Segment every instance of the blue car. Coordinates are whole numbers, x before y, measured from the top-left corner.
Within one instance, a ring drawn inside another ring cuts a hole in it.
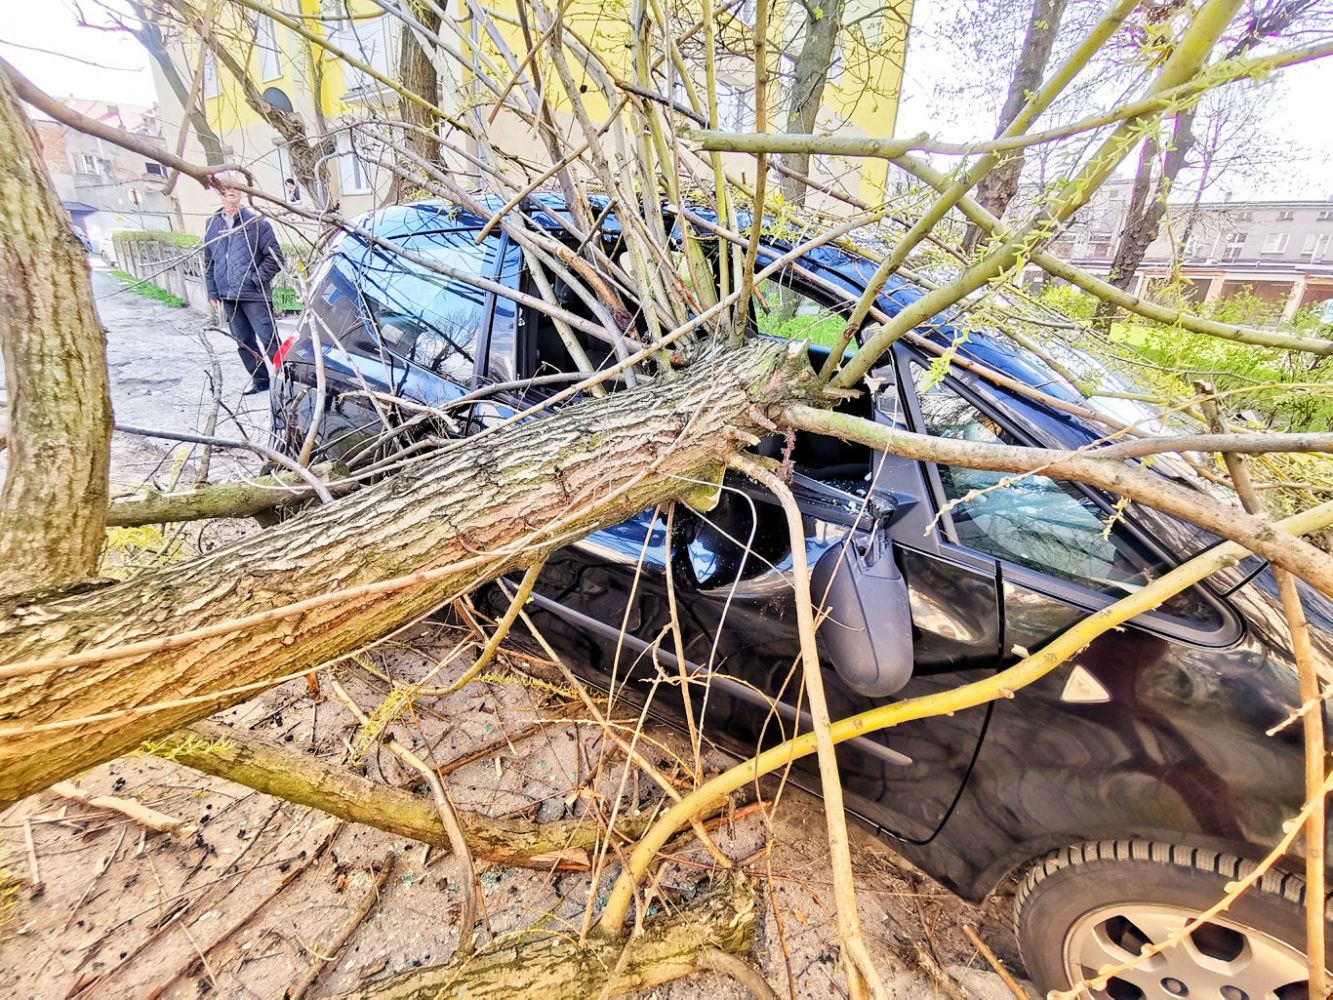
[[[1169,936],[1269,851],[1304,800],[1300,725],[1280,726],[1300,703],[1286,630],[1269,567],[1252,556],[1099,639],[1015,698],[853,739],[838,748],[848,811],[948,888],[972,902],[1016,879],[1016,929],[1027,972],[1042,990],[1064,988]],[[798,433],[791,457],[817,595],[827,592],[832,622],[819,631],[833,718],[983,679],[1218,540],[1197,528],[1137,505],[1113,518],[1114,497],[1036,476],[969,501],[963,497],[999,484],[999,474],[919,463],[830,437]],[[678,512],[670,529],[649,511],[559,551],[534,588],[534,620],[572,665],[593,684],[623,683],[625,697],[644,697],[662,668],[711,673],[710,683],[659,688],[653,709],[678,722],[688,696],[709,740],[745,756],[809,725],[800,705],[789,535],[776,500],[741,477],[728,476],[718,507],[705,514]],[[472,432],[548,396],[578,378],[568,345],[547,315],[496,292],[444,276],[375,241],[345,234],[316,271],[300,334],[286,345],[271,404],[280,448],[299,455],[316,405],[315,351],[321,353],[326,392],[315,457],[367,469],[386,456]],[[1002,337],[973,332],[945,373],[935,363],[954,332],[941,324],[903,339],[881,359],[868,386],[840,409],[889,426],[961,439],[1074,449],[1105,433],[1072,411],[1090,404],[1040,359]],[[1232,908],[1175,948],[1107,981],[1096,998],[1305,998],[1302,858],[1289,854]],[[756,291],[755,332],[808,340],[816,368],[875,267],[853,251],[816,248]],[[521,293],[539,294],[518,247],[501,232],[476,240],[486,220],[444,203],[386,208],[360,224],[409,253]],[[656,644],[668,625],[667,569],[678,593],[685,662]],[[1306,593],[1323,670],[1330,665],[1331,604]],[[537,224],[565,239],[563,203],[544,197],[527,208]],[[909,281],[891,279],[877,303],[890,316],[923,293]],[[616,361],[614,346],[575,330],[579,346],[595,368]],[[587,304],[558,282],[555,290],[568,311],[593,319]],[[621,250],[613,218],[596,235],[612,260]],[[792,779],[818,791],[815,761],[800,761]],[[758,450],[781,455],[785,441],[770,439]],[[789,248],[766,243],[761,264]]]

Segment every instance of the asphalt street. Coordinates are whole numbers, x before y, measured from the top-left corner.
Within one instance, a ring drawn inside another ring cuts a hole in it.
[[[213,408],[215,372],[220,379],[220,401],[213,435],[222,439],[267,442],[269,419],[266,395],[241,396],[249,380],[231,337],[193,309],[170,307],[146,298],[114,277],[102,261],[90,256],[89,262],[97,312],[107,334],[107,361],[114,418],[117,424],[155,430],[201,433]],[[200,449],[167,440],[146,438],[117,431],[112,438],[112,478],[117,490],[137,487],[148,479],[161,487],[174,477],[177,463],[184,462],[186,475],[180,483],[192,482]],[[209,480],[256,473],[262,461],[251,452],[231,450],[214,452]],[[6,454],[0,453],[1,468]]]

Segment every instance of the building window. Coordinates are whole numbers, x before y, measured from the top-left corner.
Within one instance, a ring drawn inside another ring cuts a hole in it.
[[[1244,249],[1248,234],[1244,232],[1231,232],[1225,235],[1225,244],[1222,256],[1223,261],[1233,261],[1240,257]]]
[[[1287,247],[1289,236],[1285,233],[1271,233],[1266,236],[1263,248],[1262,253],[1267,254],[1281,254],[1285,252]]]
[[[1294,220],[1294,210],[1282,210],[1277,213],[1277,221],[1290,221]]]
[[[751,131],[754,127],[754,109],[752,101],[752,93],[748,95],[726,83],[718,83],[718,110],[719,128],[734,131]]]
[[[844,77],[846,68],[847,59],[846,42],[844,37],[838,37],[832,54],[828,77],[828,81],[836,86],[840,85]]]
[[[746,24],[753,26],[757,17],[756,0],[741,0],[740,4],[734,8],[737,17]]]
[[[1322,210],[1318,212],[1317,221],[1333,221],[1333,210]]]
[[[259,52],[259,58],[262,82],[280,78],[283,74],[280,51],[277,39],[276,23],[268,16],[258,15],[255,24],[255,44]]]
[[[79,153],[77,168],[80,173],[96,175],[99,172],[97,156],[89,153]]]
[[[1089,254],[1092,258],[1101,260],[1108,259],[1111,254],[1111,237],[1108,235],[1099,235],[1095,234],[1090,238],[1089,245]]]
[[[1235,220],[1245,222],[1253,220],[1253,211],[1245,210],[1234,213]]]
[[[363,63],[383,77],[391,78],[395,71],[392,58],[388,26],[389,14],[368,19],[329,22],[326,28],[330,43],[341,51]],[[344,62],[343,67],[345,85],[347,92],[358,92],[373,89],[379,85],[375,78]]]
[[[343,194],[362,194],[371,192],[371,186],[365,163],[355,150],[348,132],[344,131],[339,133],[337,141]]]
[[[1183,251],[1184,258],[1196,258],[1200,256],[1200,241],[1197,233],[1191,233],[1187,239]]]
[[[1326,256],[1330,240],[1330,234],[1326,233],[1318,234],[1311,233],[1306,236],[1302,248],[1301,256],[1306,257],[1312,260],[1322,258]]]
[[[145,163],[145,173],[156,176],[165,177],[167,172],[166,168],[161,163],[150,161]]]
[[[205,57],[203,68],[203,80],[202,85],[204,98],[215,98],[220,96],[220,82],[217,71],[215,56],[210,52]]]

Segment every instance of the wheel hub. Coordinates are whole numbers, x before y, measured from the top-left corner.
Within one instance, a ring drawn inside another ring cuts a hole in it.
[[[1238,923],[1220,918],[1200,927],[1179,943],[1154,956],[1136,961],[1133,969],[1110,976],[1104,988],[1091,994],[1098,1000],[1307,1000],[1308,972],[1304,956],[1298,950],[1270,936]],[[1145,946],[1160,944],[1179,932],[1198,913],[1177,907],[1158,904],[1126,904],[1100,908],[1082,917],[1067,934],[1063,962],[1072,982],[1095,979],[1103,967],[1135,961]]]

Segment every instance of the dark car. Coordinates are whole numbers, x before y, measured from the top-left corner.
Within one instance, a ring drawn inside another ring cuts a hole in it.
[[[1100,639],[1015,698],[850,740],[838,748],[848,810],[947,887],[974,902],[1015,876],[1018,935],[1028,972],[1043,989],[1062,988],[1163,938],[1224,894],[1226,885],[1268,852],[1303,801],[1301,727],[1281,724],[1300,703],[1284,625],[1269,568],[1253,556]],[[791,456],[817,594],[832,585],[836,623],[820,629],[831,715],[845,717],[892,698],[917,697],[983,679],[1218,539],[1138,505],[1122,511],[1096,490],[1034,476],[963,502],[970,491],[998,486],[999,474],[918,463],[829,437],[800,433]],[[535,587],[536,623],[588,680],[643,695],[678,659],[656,644],[669,620],[665,570],[669,559],[679,599],[686,672],[711,672],[710,683],[687,686],[709,738],[743,755],[789,736],[802,725],[788,534],[776,500],[741,477],[728,476],[718,507],[705,514],[677,514],[668,540],[664,520],[649,511],[555,553]],[[316,271],[301,334],[289,344],[273,398],[275,431],[288,454],[299,454],[314,408],[316,343],[327,387],[317,455],[364,467],[405,446],[479,428],[557,390],[575,366],[550,318],[503,295],[447,278],[373,242],[347,234]],[[953,331],[941,325],[886,353],[867,390],[842,408],[887,425],[971,440],[1078,448],[1103,432],[1024,387],[1082,406],[1087,401],[1041,361],[1004,338],[973,332],[947,372],[934,363]],[[1304,998],[1301,859],[1287,857],[1232,908],[1185,943],[1108,982],[1098,997]],[[519,249],[502,234],[475,239],[485,220],[447,205],[428,203],[383,210],[361,224],[413,253],[517,291],[535,292]],[[819,340],[838,328],[875,266],[856,254],[827,247],[811,251],[755,302],[759,332]],[[409,415],[387,433],[381,415],[393,397],[447,408],[451,416]],[[923,293],[894,278],[878,300],[890,315]],[[1306,594],[1326,669],[1330,605]],[[537,223],[562,234],[560,203],[548,199],[530,210]],[[577,334],[594,366],[613,356],[607,344]],[[815,761],[800,761],[794,779],[817,791]],[[654,705],[666,709],[680,688],[661,684]],[[605,250],[617,252],[617,230],[607,222]],[[565,307],[590,316],[576,296]],[[782,440],[760,445],[778,455]]]

